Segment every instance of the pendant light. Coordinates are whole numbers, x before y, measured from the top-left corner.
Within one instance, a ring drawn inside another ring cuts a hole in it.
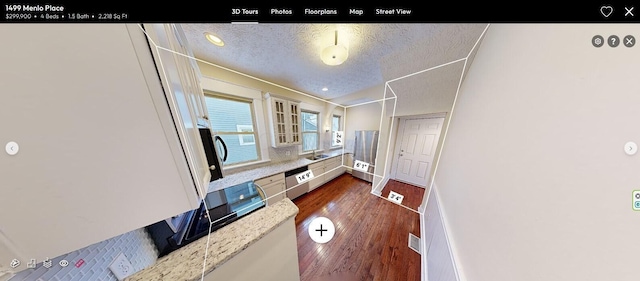
[[[321,58],[324,63],[331,66],[339,65],[343,63],[348,57],[348,51],[346,47],[338,43],[338,32],[336,29],[335,36],[334,45],[328,46],[322,51]]]

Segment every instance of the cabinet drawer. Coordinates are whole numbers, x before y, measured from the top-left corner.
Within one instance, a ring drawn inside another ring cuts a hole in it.
[[[267,195],[271,195],[282,191],[285,190],[285,185],[286,187],[284,180],[282,180],[270,184],[264,185],[260,185],[263,189]]]
[[[327,160],[325,166],[327,171],[331,170],[342,165],[342,159],[339,157],[338,157]]]
[[[261,186],[265,192],[267,199],[267,206],[271,205],[285,198],[286,196],[286,186],[284,180],[276,182],[263,186]]]
[[[331,171],[327,168],[328,174],[327,172],[326,179],[324,180],[329,181],[341,175],[346,172],[346,168],[344,167],[338,167]]]
[[[342,163],[342,157],[340,156],[335,156],[337,157],[333,157],[325,160],[325,165],[330,164],[338,163]]]
[[[312,170],[316,170],[316,169],[321,168],[325,166],[325,161],[318,161],[320,162],[313,163],[308,165],[308,169]],[[314,175],[315,175],[315,171],[314,171]]]
[[[254,181],[254,182],[262,187],[263,187],[269,184],[282,180],[284,180],[284,173],[281,173],[255,180]]]
[[[309,168],[312,172],[314,176],[314,178],[317,177],[321,176],[325,171],[325,167],[323,164],[322,166],[313,168],[312,169],[310,165]]]

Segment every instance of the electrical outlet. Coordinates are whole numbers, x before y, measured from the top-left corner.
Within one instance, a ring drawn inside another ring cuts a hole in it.
[[[116,277],[117,279],[121,281],[123,280],[134,273],[134,270],[132,265],[125,255],[121,252],[112,262],[109,266],[109,268]]]

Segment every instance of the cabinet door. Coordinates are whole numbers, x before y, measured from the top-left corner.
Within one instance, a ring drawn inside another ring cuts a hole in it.
[[[281,200],[283,200],[286,196],[286,186],[285,181],[278,181],[273,183],[266,185],[262,187],[267,197],[267,204],[265,205],[269,206],[276,203]]]
[[[180,54],[174,54],[175,59],[179,64],[184,83],[183,84],[188,91],[190,100],[193,106],[192,109],[197,120],[198,125],[206,127],[210,127],[204,94],[201,84],[201,73],[195,59],[192,51],[189,45],[183,30],[176,25],[170,25],[175,35],[176,41],[177,44],[174,44],[175,51],[179,51]]]
[[[166,95],[183,147],[186,156],[195,181],[196,187],[202,199],[207,193],[211,175],[198,127],[199,119],[197,115],[199,106],[196,101],[201,100],[203,92],[197,79],[193,74],[192,64],[187,57],[190,53],[181,29],[173,24],[145,24],[144,27],[152,42],[152,54],[160,67],[159,71]],[[173,52],[154,47],[153,43],[162,48],[173,50]]]
[[[290,140],[289,144],[301,144],[301,136],[300,125],[301,109],[299,103],[290,101],[288,102],[289,116],[290,116],[288,129],[290,130]]]
[[[273,146],[280,146],[287,145],[290,141],[290,134],[288,129],[287,114],[287,101],[279,99],[273,98],[271,103],[273,115],[272,117],[273,127]]]
[[[308,165],[308,167],[312,172],[314,176],[314,178],[309,181],[309,191],[313,190],[318,187],[324,184],[324,179],[325,165],[324,161],[319,161]]]
[[[325,183],[325,177],[324,173],[325,173],[325,166],[321,166],[313,169],[312,170],[314,177],[314,178],[309,181],[309,191],[311,191],[315,189]]]
[[[336,157],[326,160],[325,159],[326,165],[326,170],[327,174],[325,180],[329,181],[339,176],[345,172],[346,170],[342,164],[342,162],[341,157]]]
[[[0,60],[4,71],[2,77],[2,101],[0,105],[0,143],[17,142],[20,150],[16,155],[0,153],[0,170],[3,193],[0,197],[0,263],[17,259],[24,262],[16,270],[26,269],[26,261],[33,258],[39,261],[59,256],[198,207],[199,201],[195,186],[167,100],[145,35],[139,25],[13,25],[0,29],[0,37],[12,44],[0,44]]]

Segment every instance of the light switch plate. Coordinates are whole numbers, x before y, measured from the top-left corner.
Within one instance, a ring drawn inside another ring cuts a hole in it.
[[[116,277],[117,279],[121,281],[123,280],[134,273],[134,269],[132,265],[125,255],[121,252],[113,261],[109,266],[109,268]]]

